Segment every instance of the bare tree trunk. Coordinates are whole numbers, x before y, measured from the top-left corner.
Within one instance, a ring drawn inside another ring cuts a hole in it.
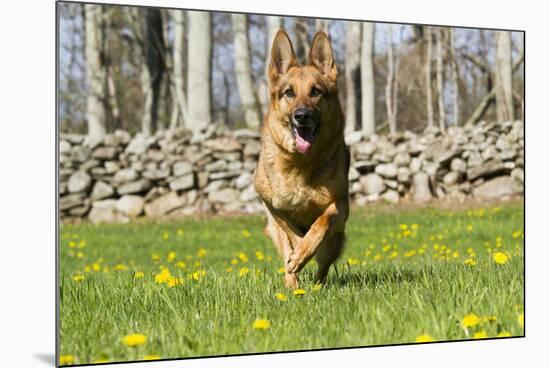
[[[269,16],[267,19],[267,32],[266,53],[264,73],[264,77],[261,84],[258,88],[258,98],[261,108],[262,116],[266,114],[268,109],[269,93],[267,73],[271,59],[271,49],[275,36],[279,29],[283,28],[283,17]]]
[[[394,109],[396,105],[393,99],[395,96],[394,87],[395,69],[395,64],[393,52],[393,26],[388,24],[388,37],[387,58],[388,72],[386,80],[385,97],[387,116],[390,132],[390,133],[394,133],[396,130],[396,117]]]
[[[436,78],[438,98],[439,129],[443,132],[445,131],[446,127],[445,119],[446,115],[444,103],[444,90],[443,69],[443,65],[442,28],[435,29],[436,43]]]
[[[458,84],[459,76],[459,71],[458,62],[456,58],[456,54],[454,42],[454,30],[451,26],[448,30],[449,42],[449,47],[452,60],[451,69],[452,67],[452,82],[454,94],[453,103],[453,125],[458,126],[460,119],[459,91],[459,82]]]
[[[244,14],[231,14],[234,38],[235,74],[241,102],[245,117],[245,122],[248,128],[258,129],[261,121],[259,105],[255,92],[256,88],[252,79],[251,60],[249,50],[249,45],[247,32],[248,28],[247,16]]]
[[[106,90],[106,72],[103,64],[101,52],[104,36],[102,32],[101,20],[102,6],[85,4],[85,46],[86,68],[86,79],[88,87],[86,105],[86,113],[88,129],[88,138],[95,140],[100,140],[106,133],[106,117],[107,115],[105,103]]]
[[[345,88],[346,92],[345,117],[346,117],[345,128],[346,132],[351,132],[356,130],[360,117],[360,112],[358,108],[358,104],[360,100],[360,55],[361,33],[361,23],[349,21],[346,25],[345,52]]]
[[[187,127],[194,131],[198,131],[210,125],[211,123],[211,96],[210,92],[211,78],[211,54],[212,50],[211,29],[211,16],[209,12],[201,12],[191,11],[187,13],[189,26],[188,35],[188,50],[187,48],[188,72],[187,85],[188,111],[189,115],[186,121]]]
[[[370,135],[375,133],[375,97],[374,60],[374,40],[375,24],[370,22],[362,24],[361,66],[361,76],[362,116],[362,130],[365,135]]]
[[[500,122],[514,120],[513,90],[511,40],[511,35],[509,31],[495,31],[496,45],[496,70],[495,74],[496,94],[497,120]]]
[[[315,23],[315,27],[316,31],[324,31],[327,35],[329,34],[330,26],[330,20],[326,19],[316,19]]]
[[[426,90],[427,110],[427,118],[428,120],[427,125],[429,129],[433,128],[434,124],[433,112],[432,99],[431,71],[432,53],[432,30],[430,26],[425,26],[425,32],[427,47],[425,66],[425,86]]]
[[[174,21],[174,43],[173,52],[174,84],[174,89],[175,101],[178,113],[176,118],[172,119],[171,126],[173,128],[178,125],[179,120],[183,126],[188,122],[187,102],[185,90],[184,73],[184,33],[185,35],[184,11],[180,10],[172,10],[170,11]]]
[[[308,32],[308,26],[306,18],[294,18],[294,31],[296,39],[295,46],[295,52],[299,63],[304,65],[307,59],[309,51]]]

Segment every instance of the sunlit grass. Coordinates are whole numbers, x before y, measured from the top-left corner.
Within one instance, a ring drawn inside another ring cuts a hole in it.
[[[313,284],[314,262],[301,273],[301,291],[295,292],[284,288],[280,272],[283,265],[270,241],[262,234],[263,216],[198,219],[162,223],[142,222],[120,225],[63,225],[61,235],[61,355],[71,356],[64,361],[78,364],[100,361],[134,360],[372,345],[523,335],[523,211],[521,203],[456,211],[427,208],[401,211],[381,209],[357,210],[349,218],[346,250],[323,286]]]

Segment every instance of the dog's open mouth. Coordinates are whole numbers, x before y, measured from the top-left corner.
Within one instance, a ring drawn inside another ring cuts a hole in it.
[[[315,140],[317,133],[317,125],[313,126],[307,126],[299,127],[293,124],[292,128],[292,132],[295,139],[295,143],[297,151],[303,154],[307,153],[311,148]]]

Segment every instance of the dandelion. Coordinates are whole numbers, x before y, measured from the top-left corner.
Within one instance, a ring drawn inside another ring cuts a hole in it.
[[[347,262],[349,266],[353,266],[359,264],[359,260],[354,258],[349,258],[348,257]]]
[[[248,256],[243,252],[239,252],[238,257],[239,258],[241,262],[247,262],[248,260]]]
[[[186,267],[186,263],[182,261],[178,261],[175,265],[177,265],[175,266],[181,269],[184,269]]]
[[[162,235],[163,240],[165,240],[165,241],[169,240],[169,233],[166,231],[164,231]]]
[[[86,276],[78,274],[73,276],[73,280],[76,282],[80,282],[84,280]]]
[[[96,262],[95,261],[92,265],[92,267],[93,271],[97,272],[101,270],[101,266],[100,263]]]
[[[411,225],[411,229],[413,230],[417,230],[419,226],[419,225],[415,223]]]
[[[460,256],[459,252],[455,251],[452,253],[452,257],[456,259],[457,258]]]
[[[418,343],[430,342],[434,341],[433,337],[428,334],[424,334],[417,336],[415,341]]]
[[[147,340],[147,336],[143,334],[137,333],[132,333],[134,334],[129,334],[123,337],[122,341],[124,345],[132,347],[136,346],[143,345],[145,344]]]
[[[510,337],[512,336],[510,332],[506,331],[504,331],[500,332],[497,336],[498,337]]]
[[[390,260],[394,259],[398,257],[398,253],[397,251],[393,251],[390,255],[389,258]]]
[[[162,358],[158,355],[144,355],[143,358],[143,360],[158,360]]]
[[[241,233],[243,237],[248,238],[252,235],[250,233],[248,230],[244,229]]]
[[[178,286],[183,284],[183,278],[171,277],[168,281],[168,285],[169,287],[173,287]]]
[[[231,262],[232,265],[237,265],[238,264],[238,260],[236,259],[232,259]]]
[[[70,241],[68,245],[69,245],[70,248],[75,248],[76,246],[76,242],[74,241]]]
[[[152,253],[151,258],[154,262],[156,262],[160,261],[160,256],[157,254],[153,254]]]
[[[302,296],[306,294],[306,291],[303,289],[297,289],[293,291],[293,295],[298,296]]]
[[[317,283],[311,287],[311,289],[313,292],[317,292],[321,290],[322,286],[322,284],[318,283]]]
[[[158,283],[163,283],[168,282],[171,277],[170,271],[166,268],[164,268],[161,272],[156,275],[155,276],[155,282]]]
[[[416,250],[411,250],[409,251],[404,253],[404,256],[407,258],[409,258],[415,255],[416,254]]]
[[[59,358],[59,364],[62,365],[66,365],[73,364],[75,359],[73,355],[61,355]]]
[[[180,237],[184,235],[184,233],[183,229],[178,229],[177,232],[177,236]]]
[[[518,314],[517,321],[519,325],[523,330],[524,326],[524,313],[522,312],[519,316]]]
[[[242,267],[244,268],[239,269],[239,276],[242,277],[248,274],[249,270],[247,267]]]
[[[493,256],[493,260],[498,264],[506,264],[509,260],[509,256],[504,253],[500,252],[496,252]]]
[[[128,267],[126,265],[122,264],[118,264],[116,265],[115,265],[114,269],[117,271],[123,271],[128,269]]]
[[[465,316],[462,321],[462,326],[465,328],[473,327],[473,326],[477,325],[480,321],[479,317],[477,315],[473,314],[469,314]]]
[[[207,252],[205,248],[199,248],[199,250],[197,252],[197,257],[200,258],[204,258]]]
[[[280,274],[284,274],[286,271],[284,267],[280,267],[277,272]]]
[[[85,247],[86,247],[86,241],[83,239],[81,239],[77,245],[78,248],[81,249]]]
[[[192,280],[198,281],[200,278],[206,274],[206,271],[202,270],[199,270],[194,272],[190,274],[189,274],[188,278]]]
[[[264,254],[260,251],[256,251],[255,256],[256,254],[256,258],[260,261],[263,261],[265,258]]]
[[[137,279],[144,278],[144,272],[138,271],[139,272],[135,272],[134,275],[134,279]]]
[[[408,229],[408,225],[406,224],[400,224],[399,227],[402,231],[403,229],[403,231]]]
[[[270,328],[271,326],[270,321],[266,319],[256,319],[253,323],[252,325],[253,329],[262,330],[266,330]]]
[[[476,339],[480,339],[487,338],[488,336],[486,331],[484,329],[473,334],[473,338]]]
[[[230,273],[231,272],[234,270],[230,267],[228,267],[227,269],[226,267],[226,272]]]
[[[472,232],[473,228],[474,227],[470,224],[468,225],[467,226],[467,230],[468,232]]]
[[[167,262],[171,263],[172,262],[175,260],[176,256],[176,252],[172,251],[170,251],[167,256]]]
[[[481,322],[495,322],[497,319],[497,317],[495,316],[484,316],[481,318]]]
[[[378,253],[378,254],[375,255],[373,259],[375,260],[373,261],[380,261],[384,258],[383,257],[382,255]]]
[[[281,301],[285,301],[287,300],[287,296],[285,294],[281,293],[277,293],[275,296],[277,300]]]
[[[84,253],[79,251],[79,252],[76,253],[76,257],[78,258],[82,258],[84,257]]]

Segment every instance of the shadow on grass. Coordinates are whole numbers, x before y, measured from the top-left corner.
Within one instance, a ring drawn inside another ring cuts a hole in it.
[[[339,267],[327,280],[327,285],[348,286],[366,286],[373,287],[390,284],[392,285],[406,283],[416,284],[427,277],[430,277],[431,269],[417,270],[408,269],[402,270],[376,270],[378,269],[369,270],[359,273],[347,267]]]

